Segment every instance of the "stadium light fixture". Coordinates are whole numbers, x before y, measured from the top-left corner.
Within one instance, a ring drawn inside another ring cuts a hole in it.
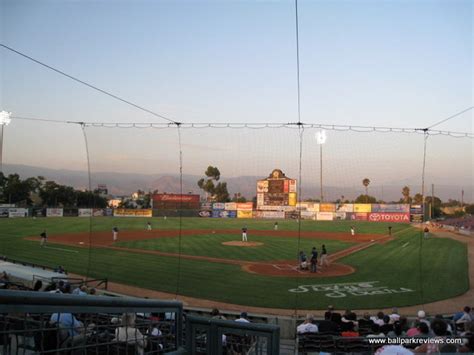
[[[321,130],[316,133],[316,139],[317,143],[320,147],[320,201],[322,202],[324,201],[323,188],[323,150],[322,148],[325,143],[327,139],[326,131],[325,130]]]
[[[11,112],[9,112],[2,110],[0,113],[0,172],[3,172],[3,143],[4,127],[8,125],[11,121]]]
[[[5,111],[1,111],[0,114],[0,125],[3,126],[7,126],[11,121],[11,114],[13,113]]]

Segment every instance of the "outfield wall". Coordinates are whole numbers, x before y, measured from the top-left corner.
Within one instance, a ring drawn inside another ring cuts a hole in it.
[[[271,219],[275,220],[282,219],[296,219],[300,217],[305,220],[325,221],[342,220],[399,223],[407,223],[420,220],[421,206],[404,204],[340,204],[324,203],[302,202],[293,207],[285,206],[263,206],[263,209],[253,210],[253,202],[237,203],[202,203],[199,209],[127,209],[119,208],[113,209],[107,208],[103,209],[89,208],[47,208],[31,209],[6,207],[0,208],[0,216],[5,218],[40,217],[56,218],[61,217],[114,217],[118,218],[151,217],[191,217],[214,218]]]

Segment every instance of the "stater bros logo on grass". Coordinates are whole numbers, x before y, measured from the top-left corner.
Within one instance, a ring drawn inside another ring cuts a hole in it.
[[[414,292],[412,289],[402,287],[400,288],[390,288],[386,286],[375,285],[380,281],[368,281],[366,282],[330,284],[301,285],[294,289],[289,289],[289,292],[295,293],[320,292],[325,293],[325,296],[331,298],[342,298],[349,295],[356,296],[369,296],[401,293]]]

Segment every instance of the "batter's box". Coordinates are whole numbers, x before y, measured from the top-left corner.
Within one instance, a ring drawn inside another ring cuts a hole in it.
[[[294,270],[296,271],[298,269],[297,266],[292,265],[288,264],[273,264],[273,267],[279,270],[283,270],[287,271],[290,270]]]

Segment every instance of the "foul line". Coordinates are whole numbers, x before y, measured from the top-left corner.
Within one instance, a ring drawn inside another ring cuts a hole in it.
[[[51,249],[56,250],[70,252],[75,253],[79,253],[79,251],[67,249],[53,247],[45,246],[43,248]]]

